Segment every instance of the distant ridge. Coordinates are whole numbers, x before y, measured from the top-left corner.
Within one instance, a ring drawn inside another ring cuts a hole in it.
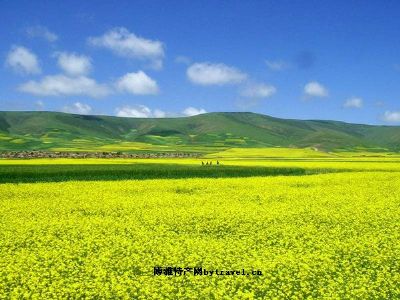
[[[298,148],[313,147],[322,151],[329,151],[337,149],[372,151],[400,151],[400,126],[390,126],[354,124],[336,121],[282,119],[260,114],[245,112],[232,112],[208,113],[190,117],[168,118],[127,118],[97,115],[82,115],[53,112],[8,112],[0,112],[0,151],[31,150],[68,151],[170,151],[179,150],[209,152],[235,147],[294,147]]]

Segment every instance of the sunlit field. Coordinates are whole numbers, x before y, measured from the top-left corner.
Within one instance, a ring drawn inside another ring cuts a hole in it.
[[[398,299],[400,295],[400,159],[394,156],[358,157],[329,154],[312,157],[308,149],[302,157],[299,152],[279,153],[249,151],[241,154],[236,150],[214,154],[201,159],[64,159],[0,160],[0,298],[65,299],[91,298],[98,299],[257,299]],[[195,276],[190,272],[181,276],[153,275],[156,266],[190,268],[201,267],[208,270],[246,270],[245,275],[209,275]],[[251,270],[261,271],[263,275],[252,275]]]
[[[400,44],[398,34],[400,27],[400,1],[192,1],[76,1],[0,1],[0,300],[311,300],[400,300]]]

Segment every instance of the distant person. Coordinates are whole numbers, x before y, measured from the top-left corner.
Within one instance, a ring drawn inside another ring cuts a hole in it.
[[[210,161],[210,165],[212,165],[212,161]]]
[[[216,164],[219,165],[219,161],[217,159]]]

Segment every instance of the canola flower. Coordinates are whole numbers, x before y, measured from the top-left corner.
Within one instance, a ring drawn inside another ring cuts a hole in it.
[[[241,178],[196,178],[106,181],[79,181],[36,183],[0,183],[0,299],[76,299],[80,298],[97,299],[399,299],[400,293],[400,173],[380,171],[370,172],[350,172],[302,176],[255,177]],[[153,266],[203,267],[207,269],[238,270],[262,270],[263,276],[153,276]]]

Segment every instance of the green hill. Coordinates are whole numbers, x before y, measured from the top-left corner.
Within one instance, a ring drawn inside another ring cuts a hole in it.
[[[213,152],[235,147],[293,147],[298,148],[313,147],[323,151],[337,150],[382,151],[400,151],[400,126],[377,126],[347,123],[335,121],[281,119],[254,113],[209,113],[190,117],[157,119],[153,118],[125,118],[106,116],[91,116],[51,112],[0,112],[0,150],[38,150],[61,151],[181,151]]]

